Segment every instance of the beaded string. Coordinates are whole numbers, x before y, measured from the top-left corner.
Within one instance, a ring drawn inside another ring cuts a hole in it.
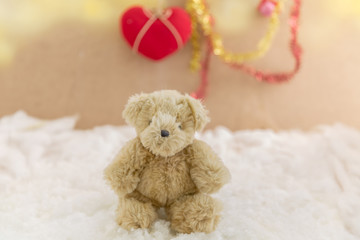
[[[237,69],[239,69],[247,73],[255,78],[260,81],[271,83],[279,83],[283,82],[288,81],[298,72],[301,66],[302,49],[298,41],[298,33],[300,12],[301,0],[293,0],[294,4],[291,10],[289,22],[291,36],[290,39],[290,50],[295,61],[294,67],[291,71],[287,72],[268,73],[258,70],[253,67],[244,64],[230,63],[229,65]],[[210,58],[206,56],[202,65],[201,64],[201,68],[200,75],[201,81],[197,91],[192,94],[195,98],[200,98],[200,99],[205,97],[206,90],[208,83],[207,77]],[[212,49],[212,43],[208,40],[208,49]]]
[[[223,43],[221,36],[213,30],[212,22],[212,18],[207,6],[206,5],[204,0],[188,0],[186,6],[187,9],[191,17],[193,28],[193,33],[191,41],[193,48],[193,56],[191,62],[191,69],[196,70],[199,66],[198,62],[200,58],[199,35],[197,29],[197,25],[199,25],[203,32],[204,36],[209,38],[212,45],[213,53],[227,63],[232,64],[241,64],[247,61],[258,59],[265,55],[269,49],[279,25],[279,17],[282,6],[282,2],[279,1],[271,15],[266,33],[257,45],[256,50],[244,53],[233,53],[225,49]]]
[[[210,43],[208,43],[207,46],[205,56],[203,62],[201,63],[200,76],[200,84],[196,91],[191,93],[190,95],[195,98],[198,99],[203,99],[205,98],[208,85],[208,75],[209,65],[212,53],[212,48]]]
[[[301,0],[294,0],[294,4],[291,11],[289,22],[290,30],[291,34],[290,41],[290,49],[291,53],[295,60],[294,66],[292,70],[288,72],[268,73],[258,70],[253,67],[242,64],[232,64],[232,66],[236,68],[244,71],[257,79],[257,80],[270,83],[279,83],[284,82],[289,80],[299,71],[301,64],[302,49],[298,41],[298,34],[299,20],[300,12]]]

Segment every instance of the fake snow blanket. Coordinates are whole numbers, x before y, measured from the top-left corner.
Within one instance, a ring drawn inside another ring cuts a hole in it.
[[[224,209],[220,223],[216,231],[210,234],[197,233],[189,234],[177,234],[171,231],[168,223],[164,218],[156,221],[150,229],[129,231],[121,229],[115,222],[116,196],[105,183],[103,179],[103,170],[124,143],[136,135],[131,127],[104,126],[85,131],[74,130],[75,116],[51,121],[43,121],[29,117],[23,111],[12,115],[0,119],[0,239],[6,240],[59,239],[69,240],[146,239],[232,239],[236,240],[249,239],[277,239],[296,240],[325,239],[344,240],[360,239],[360,132],[356,130],[340,125],[320,127],[313,131],[306,133],[299,131],[276,132],[265,130],[232,132],[222,127],[202,133],[197,137],[209,143],[220,156],[231,171],[233,180],[214,196],[224,201]]]

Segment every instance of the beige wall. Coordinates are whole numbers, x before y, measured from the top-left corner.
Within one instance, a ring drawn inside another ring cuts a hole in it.
[[[76,113],[80,114],[79,128],[86,128],[103,124],[122,124],[121,112],[128,97],[132,94],[143,91],[147,92],[168,87],[184,92],[191,92],[198,85],[198,76],[189,71],[188,67],[191,51],[190,45],[164,61],[154,63],[133,54],[126,44],[119,36],[116,21],[112,24],[104,25],[91,25],[79,22],[63,22],[23,42],[13,62],[9,65],[0,69],[0,115],[10,114],[19,109],[23,109],[35,116],[43,118],[54,118]],[[304,49],[303,65],[300,73],[289,84],[271,85],[257,82],[250,77],[230,68],[213,57],[211,63],[209,92],[205,103],[210,111],[212,120],[210,127],[217,125],[224,125],[232,129],[259,128],[273,128],[277,129],[300,128],[307,129],[319,124],[330,124],[336,122],[341,122],[360,128],[360,19],[355,16],[347,17],[326,7],[322,1],[308,1],[304,2],[300,36]],[[273,70],[291,69],[293,63],[288,50],[288,28],[284,20],[274,45],[268,55],[255,65],[264,69]],[[254,46],[253,42],[261,36],[265,22],[258,20],[253,23],[257,31],[246,31],[239,34],[226,34],[226,45],[235,50],[243,50]]]

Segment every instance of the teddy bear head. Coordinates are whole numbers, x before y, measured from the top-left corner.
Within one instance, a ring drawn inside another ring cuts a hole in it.
[[[193,142],[195,132],[202,130],[209,120],[206,110],[200,101],[188,95],[183,95],[176,91],[172,90],[163,90],[147,94],[144,93],[135,95],[130,98],[123,112],[123,116],[127,123],[135,127],[137,133],[143,146],[155,155],[166,157],[174,155]]]

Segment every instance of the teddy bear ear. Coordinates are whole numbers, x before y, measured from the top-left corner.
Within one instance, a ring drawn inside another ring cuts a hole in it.
[[[195,123],[195,130],[197,131],[201,131],[210,120],[208,116],[207,117],[208,112],[203,105],[200,100],[198,100],[188,95],[185,96],[189,106],[190,107],[194,117]]]
[[[134,126],[136,125],[136,121],[138,116],[141,111],[143,106],[148,99],[148,94],[142,93],[140,94],[136,94],[130,97],[127,103],[123,112],[122,111],[122,115],[126,122],[131,125]]]

